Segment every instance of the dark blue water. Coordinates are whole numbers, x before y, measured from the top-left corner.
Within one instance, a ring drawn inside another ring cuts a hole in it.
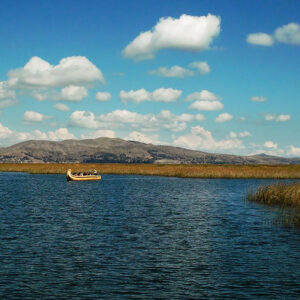
[[[294,299],[300,296],[300,230],[273,225],[277,212],[267,207],[245,201],[246,191],[268,181],[256,180],[220,180],[106,175],[101,182],[66,182],[64,175],[32,175],[17,173],[0,173],[0,299],[142,299],[157,298],[164,299],[235,298]]]

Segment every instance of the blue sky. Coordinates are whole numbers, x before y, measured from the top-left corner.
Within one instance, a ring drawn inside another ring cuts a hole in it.
[[[299,124],[300,90],[300,1],[166,1],[28,1],[2,1],[0,16],[1,59],[0,64],[0,145],[4,146],[30,139],[44,139],[59,140],[71,138],[117,137],[157,144],[168,144],[204,151],[247,155],[261,152],[284,156],[300,156]]]

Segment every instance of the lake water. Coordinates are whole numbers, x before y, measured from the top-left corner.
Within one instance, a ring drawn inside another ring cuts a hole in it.
[[[32,175],[20,173],[0,173],[0,299],[164,299],[235,298],[294,299],[300,296],[300,230],[273,225],[277,215],[274,209],[245,201],[246,191],[270,180],[188,179],[136,176],[104,175],[101,182],[67,182],[64,175]]]

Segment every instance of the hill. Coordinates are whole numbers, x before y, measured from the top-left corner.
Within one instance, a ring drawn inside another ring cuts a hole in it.
[[[60,142],[35,140],[27,141],[13,145],[14,146],[0,148],[0,162],[54,162],[59,163],[63,162],[94,163],[154,163],[177,164],[259,164],[300,164],[300,158],[286,158],[266,155],[264,154],[249,156],[242,156],[222,154],[215,154],[199,151],[195,151],[177,147],[170,146],[146,144],[134,141],[128,141],[116,138],[103,138],[80,140],[65,140]]]

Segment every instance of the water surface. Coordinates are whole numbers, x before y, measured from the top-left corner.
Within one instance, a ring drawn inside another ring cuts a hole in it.
[[[66,182],[64,175],[32,175],[21,173],[0,173],[0,299],[142,299],[156,298],[165,299],[233,298],[246,299],[251,298],[294,299],[300,296],[300,232],[296,229],[275,226],[276,210],[246,201],[245,196],[248,190],[271,180],[189,179],[137,176],[104,175],[102,182]]]

